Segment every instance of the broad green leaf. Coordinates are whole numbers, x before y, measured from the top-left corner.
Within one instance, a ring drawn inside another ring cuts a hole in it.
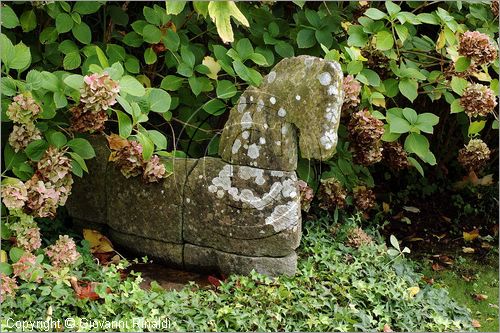
[[[9,29],[12,29],[18,26],[19,26],[19,20],[17,16],[10,6],[3,4],[0,11],[1,15],[0,19],[2,27]]]
[[[147,136],[141,132],[140,132],[136,134],[136,135],[139,142],[142,146],[143,148],[142,156],[143,155],[144,160],[148,161],[151,157],[153,155],[154,149],[154,144],[152,140]]]
[[[160,29],[153,25],[149,24],[143,28],[142,34],[144,41],[151,44],[155,44],[159,43],[162,37],[162,33],[161,33]]]
[[[402,79],[401,79],[398,86],[402,94],[412,102],[417,98],[418,94],[418,82],[414,79],[404,78]]]
[[[126,75],[121,78],[121,79],[119,83],[120,85],[120,89],[121,91],[131,95],[139,97],[144,95],[145,94],[145,90],[143,86],[138,80],[131,76],[127,75]]]
[[[468,130],[468,135],[470,136],[478,133],[483,130],[486,124],[486,121],[484,120],[480,120],[482,121],[475,121],[471,122],[469,127]]]
[[[243,38],[238,41],[235,48],[242,60],[243,61],[250,58],[253,52],[254,54],[254,49],[249,39],[247,38]]]
[[[202,109],[206,111],[206,112],[215,116],[219,115],[225,112],[226,110],[226,106],[224,103],[217,99],[213,99],[205,104]]]
[[[134,47],[140,47],[144,41],[142,36],[137,33],[138,32],[133,31],[128,33],[123,37],[123,43],[129,46]]]
[[[65,84],[72,88],[76,90],[80,90],[83,87],[84,83],[83,77],[82,75],[74,74],[66,77],[63,81]]]
[[[26,79],[26,83],[30,84],[32,89],[35,90],[42,88],[44,83],[42,74],[40,72],[36,70],[30,70],[27,74]],[[3,89],[1,93],[4,93]]]
[[[209,2],[207,1],[193,1],[192,3],[194,8],[196,12],[206,18],[208,14],[208,6]]]
[[[24,12],[23,13],[20,18],[20,22],[23,32],[27,32],[31,31],[36,28],[37,24],[37,21],[36,16],[33,10],[28,10]]]
[[[467,57],[461,56],[456,60],[455,65],[455,70],[458,72],[463,72],[469,68],[471,61],[471,59]]]
[[[460,99],[458,98],[454,100],[451,105],[450,110],[451,113],[459,113],[464,111],[464,110],[460,103]]]
[[[378,50],[385,51],[389,50],[393,47],[394,43],[393,34],[387,31],[383,30],[378,32],[375,36],[376,40],[376,47]]]
[[[234,42],[233,30],[232,29],[230,20],[231,16],[233,17],[243,25],[247,27],[249,26],[249,23],[245,17],[241,12],[233,1],[210,1],[208,7],[208,12],[210,17],[215,24],[219,35],[224,43]]]
[[[86,172],[88,172],[88,169],[86,164],[84,160],[81,156],[76,153],[72,152],[68,152],[68,154],[72,157],[73,161],[77,163],[81,169],[85,171]]]
[[[170,15],[177,15],[181,13],[185,7],[186,1],[178,0],[167,0],[166,3],[166,13]]]
[[[160,87],[168,91],[175,91],[179,89],[182,85],[185,79],[172,75],[167,75],[161,82]]]
[[[81,64],[81,57],[79,52],[71,52],[67,54],[66,54],[63,60],[63,66],[65,70],[72,70],[78,68]]]
[[[54,146],[59,149],[63,147],[67,142],[66,136],[62,133],[54,130],[50,130],[45,133],[45,136],[49,144]]]
[[[168,111],[170,107],[171,101],[171,96],[165,91],[161,89],[153,88],[151,88],[149,92],[148,100],[149,102],[149,106],[152,111],[159,113],[163,113]]]
[[[25,151],[24,151],[27,157],[34,161],[36,161],[40,160],[43,155],[48,147],[48,143],[44,140],[37,140],[32,142],[26,147]]]
[[[121,111],[117,110],[114,110],[117,115],[118,121],[119,133],[120,137],[127,139],[131,134],[133,129],[132,122],[129,116]]]
[[[20,43],[14,46],[14,57],[8,63],[9,68],[13,69],[17,69],[19,71],[29,66],[31,62],[31,55],[30,48],[21,42]]]
[[[157,148],[158,150],[162,150],[167,148],[167,139],[164,134],[156,130],[148,130],[147,132],[149,137]]]
[[[281,41],[280,40],[275,46],[276,53],[280,55],[280,56],[284,58],[289,57],[293,57],[295,54],[293,46],[285,42]]]
[[[414,166],[421,175],[423,178],[424,174],[424,171],[422,167],[418,161],[412,157],[408,157],[408,161]]]
[[[143,6],[143,14],[145,18],[150,24],[157,25],[157,26],[161,25],[161,17],[160,13],[156,10],[150,7],[145,6],[144,8]],[[167,7],[169,2],[172,2],[170,1],[168,2],[167,3]]]
[[[10,260],[14,263],[18,262],[25,252],[23,249],[16,247],[12,247],[9,252],[9,256]]]
[[[56,108],[58,109],[66,107],[68,103],[67,100],[67,99],[64,93],[60,91],[55,91],[53,97],[54,103]]]
[[[103,68],[109,67],[109,63],[107,58],[105,54],[100,47],[96,46],[95,47],[95,51],[97,56],[100,63]]]
[[[217,82],[216,93],[217,93],[217,97],[223,99],[228,99],[236,95],[237,91],[235,85],[231,82],[227,80],[222,80]]]
[[[421,134],[415,133],[409,133],[405,140],[404,147],[408,152],[414,153],[422,159],[424,160],[428,154],[429,150],[429,142],[426,137]]]
[[[146,49],[144,53],[144,60],[146,64],[150,65],[156,62],[157,60],[157,56],[152,47],[150,47]]]
[[[68,32],[73,28],[74,22],[71,16],[67,13],[61,12],[56,17],[55,24],[56,22],[56,30],[60,33],[64,33]]]
[[[83,15],[93,14],[94,13],[98,11],[102,4],[100,2],[96,1],[77,1],[74,6],[73,9],[74,11]]]
[[[415,110],[414,110],[410,108],[404,108],[403,111],[403,115],[410,124],[414,124],[417,122],[418,116]]]
[[[401,7],[395,4],[391,1],[385,1],[385,6],[389,15],[392,17],[393,17],[398,13],[401,11]]]
[[[374,8],[368,8],[364,13],[364,15],[374,20],[379,20],[386,17],[386,14],[378,9]]]
[[[169,50],[174,51],[174,52],[178,50],[180,43],[180,39],[177,33],[171,29],[167,29],[165,36],[163,39],[165,45]]]
[[[95,157],[95,153],[93,148],[91,144],[85,139],[81,138],[76,138],[67,142],[67,146],[71,148],[75,153],[79,154],[82,158],[87,159],[89,159]]]
[[[409,132],[411,127],[410,123],[405,119],[398,117],[392,116],[388,118],[388,119],[390,131],[392,133],[400,134]]]
[[[72,29],[72,32],[74,36],[77,40],[83,44],[88,44],[92,41],[91,40],[92,37],[90,27],[84,22],[79,23],[81,24],[75,24]]]
[[[360,47],[364,47],[368,40],[368,38],[367,34],[363,31],[363,26],[359,25],[351,25],[348,30],[348,34],[349,36],[348,41],[348,45],[351,46]]]
[[[468,81],[465,79],[460,77],[454,76],[453,75],[451,82],[451,87],[454,92],[461,96],[463,93],[463,92],[468,85]]]

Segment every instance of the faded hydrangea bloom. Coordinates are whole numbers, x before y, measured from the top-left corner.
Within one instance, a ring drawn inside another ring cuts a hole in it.
[[[111,106],[115,104],[120,88],[117,82],[111,79],[107,72],[103,72],[102,74],[95,73],[84,77],[84,85],[81,91],[81,95],[80,102],[83,103],[83,107],[84,111],[88,111],[96,113],[107,110]]]
[[[8,141],[11,147],[17,152],[24,150],[31,142],[38,140],[42,138],[41,133],[36,126],[32,123],[26,123],[28,124],[14,125],[13,129],[9,136]]]
[[[7,178],[3,180],[1,187],[2,200],[6,207],[10,210],[20,209],[24,207],[25,204],[28,199],[27,188],[24,183],[20,180],[15,178]]]
[[[327,179],[321,179],[320,183],[320,187],[318,197],[320,201],[319,206],[321,209],[330,210],[334,210],[337,206],[340,210],[345,206],[346,202],[346,191],[338,180],[334,178],[329,178]]]
[[[105,123],[108,119],[107,111],[92,112],[84,110],[84,103],[74,107],[69,110],[71,114],[71,129],[76,132],[83,133],[87,132],[91,133],[98,132],[104,130]]]
[[[358,164],[367,166],[379,162],[382,158],[382,149],[381,138],[384,132],[383,122],[371,115],[371,113],[367,110],[362,110],[353,114],[348,125],[349,136],[351,145],[351,149],[353,152],[354,161]]]
[[[467,145],[459,151],[458,158],[459,163],[466,169],[469,171],[475,171],[479,170],[484,167],[487,162],[490,158],[491,152],[486,143],[485,143],[480,139],[471,139]]]
[[[25,183],[28,189],[28,197],[27,206],[29,211],[36,217],[55,217],[60,197],[60,193],[52,183],[43,181],[35,174],[30,180]]]
[[[299,189],[301,205],[301,209],[305,212],[308,212],[310,208],[310,205],[314,197],[314,193],[312,188],[304,181],[300,179],[297,183]]]
[[[358,227],[356,227],[349,230],[347,240],[347,245],[351,247],[358,248],[361,246],[370,244],[373,240],[371,236],[366,233],[365,231]]]
[[[497,57],[497,50],[495,46],[491,41],[488,35],[481,33],[477,31],[467,31],[461,35],[459,45],[458,53],[463,56],[469,57],[477,64],[487,64],[493,62]]]
[[[18,289],[18,286],[15,278],[11,277],[8,276],[3,273],[0,273],[1,286],[0,291],[0,304],[4,300],[6,296],[13,297],[15,294],[16,289]]]
[[[41,247],[41,239],[40,230],[37,226],[33,219],[26,222],[18,221],[20,222],[13,223],[8,227],[15,232],[16,236],[16,246],[22,248],[28,252],[32,252],[37,249]]]
[[[29,124],[33,122],[41,111],[40,107],[32,97],[30,93],[23,93],[25,94],[20,94],[14,97],[12,102],[9,106],[6,112],[7,115],[13,122],[23,124]]]
[[[125,177],[127,178],[140,175],[143,171],[143,162],[142,151],[143,149],[141,144],[135,141],[130,141],[124,140],[124,145],[113,150],[113,146],[109,145],[113,152],[110,155],[109,160],[116,163],[116,165],[120,170]]]
[[[50,260],[52,265],[57,268],[67,267],[75,263],[80,257],[80,255],[77,250],[75,242],[69,236],[65,235],[60,235],[58,240],[54,244],[47,247],[45,251]]]
[[[343,83],[344,97],[344,101],[342,107],[343,111],[357,106],[361,102],[359,97],[361,90],[361,86],[359,82],[351,75],[347,75],[344,79]]]
[[[360,211],[364,212],[368,211],[374,207],[375,205],[375,196],[372,190],[365,187],[361,186],[354,189],[354,201],[356,208]]]
[[[43,156],[37,164],[38,174],[45,180],[54,184],[61,180],[69,174],[71,173],[71,160],[63,154],[64,152],[52,146],[50,146],[46,151]]]
[[[144,167],[143,179],[147,182],[156,182],[163,178],[165,178],[166,174],[166,172],[165,165],[162,163],[157,155],[155,155],[151,157],[151,158],[146,164],[145,169]]]
[[[407,154],[402,145],[399,142],[396,141],[392,142],[383,142],[383,156],[386,162],[390,168],[397,171],[408,168],[412,165],[409,162]]]
[[[495,17],[498,17],[499,15],[499,1],[497,0],[493,0],[490,5],[491,9],[492,12]]]
[[[12,267],[14,275],[25,281],[30,281],[30,280],[35,269],[37,269],[39,265],[36,262],[36,256],[29,252],[25,252],[17,262],[12,264]],[[40,282],[42,277],[38,277],[35,282]]]
[[[495,95],[491,89],[481,84],[469,84],[463,93],[460,99],[460,105],[464,108],[465,112],[469,117],[486,116],[494,110],[497,104]]]

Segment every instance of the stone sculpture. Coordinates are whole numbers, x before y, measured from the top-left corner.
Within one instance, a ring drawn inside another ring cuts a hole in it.
[[[73,193],[66,206],[77,225],[104,230],[114,242],[137,253],[141,253],[187,269],[204,270],[218,270],[225,274],[234,273],[247,274],[252,270],[269,275],[294,274],[297,262],[295,250],[300,245],[301,231],[301,211],[296,172],[298,154],[305,158],[328,159],[334,154],[337,142],[337,132],[343,98],[342,84],[343,76],[338,63],[309,56],[301,56],[282,60],[264,79],[259,88],[248,88],[241,96],[238,103],[231,111],[221,138],[219,152],[221,158],[173,159],[174,173],[159,183],[145,184],[138,178],[125,179],[108,161],[109,152],[104,139],[93,138],[97,157],[89,166],[90,175],[75,183]]]

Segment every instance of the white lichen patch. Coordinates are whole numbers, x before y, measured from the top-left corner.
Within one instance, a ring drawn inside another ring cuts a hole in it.
[[[242,134],[242,138],[246,140],[249,138],[249,132],[247,131],[243,131]]]
[[[279,141],[275,141],[275,143],[277,146],[281,146],[281,141],[277,140]]]
[[[296,182],[292,179],[286,179],[283,183],[282,196],[286,198],[295,198],[297,195],[297,190],[295,186]]]
[[[248,129],[252,127],[253,123],[252,117],[250,111],[249,113],[248,111],[244,113],[241,119],[241,125],[242,129]]]
[[[301,100],[301,96],[300,95],[296,95],[295,98],[298,102],[299,101]]]
[[[237,105],[238,112],[242,113],[245,110],[246,106],[246,98],[243,96],[241,96],[239,100],[238,107]]]
[[[310,57],[307,57],[304,61],[305,66],[307,67],[311,67],[314,62],[314,58]]]
[[[284,176],[284,172],[282,171],[276,171],[274,170],[270,172],[271,174],[271,176],[276,177],[282,177]]]
[[[259,113],[262,109],[263,109],[265,105],[263,100],[261,99],[259,99],[257,103],[257,108],[256,108]]]
[[[330,84],[332,79],[332,78],[331,74],[327,72],[324,72],[318,75],[318,79],[321,85],[325,86]]]
[[[264,174],[264,170],[262,169],[254,168],[246,166],[240,166],[238,173],[239,177],[244,180],[248,180],[252,178],[255,178],[255,183],[259,185],[263,185],[265,182]]]
[[[284,205],[280,205],[276,206],[270,216],[265,219],[265,225],[272,225],[273,229],[277,232],[290,228],[298,224],[300,220],[300,203],[297,201],[290,201]]]
[[[255,144],[250,144],[248,148],[247,154],[251,159],[255,159],[259,157],[260,153],[260,148],[259,146]]]
[[[262,138],[259,138],[259,143],[262,145],[266,143],[266,139],[264,137],[260,137]]]
[[[254,97],[252,96],[250,96],[249,100],[250,98],[250,102],[253,102],[254,101]]]
[[[287,113],[285,109],[282,106],[278,111],[278,116],[283,117],[285,117]]]
[[[267,79],[268,83],[270,83],[274,82],[274,81],[276,78],[276,71],[272,71],[268,74]]]
[[[328,150],[333,148],[337,143],[337,132],[335,128],[331,128],[330,130],[326,131],[325,132],[320,139],[320,142],[323,147]]]
[[[286,123],[282,126],[281,130],[281,134],[283,135],[286,135],[288,133],[289,127],[288,123]]]
[[[241,141],[238,139],[236,139],[233,144],[232,149],[232,154],[236,154],[239,150],[241,146]]]
[[[337,95],[339,91],[337,86],[335,85],[330,85],[328,88],[328,95],[332,96],[333,95]]]

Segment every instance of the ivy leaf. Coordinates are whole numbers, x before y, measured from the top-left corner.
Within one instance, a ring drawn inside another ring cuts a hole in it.
[[[244,16],[233,1],[210,1],[208,7],[208,12],[210,17],[215,24],[219,35],[224,43],[234,42],[234,37],[230,19],[233,17],[243,25],[248,28],[249,23],[245,16]]]
[[[407,98],[412,102],[417,98],[418,94],[417,89],[418,91],[418,83],[415,79],[403,78],[399,83],[399,89],[403,95]]]

